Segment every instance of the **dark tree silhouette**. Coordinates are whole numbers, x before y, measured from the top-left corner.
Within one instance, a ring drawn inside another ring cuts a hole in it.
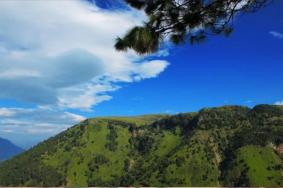
[[[149,19],[143,26],[137,26],[128,31],[124,37],[117,39],[115,46],[117,50],[124,50],[132,49],[140,54],[144,54],[156,52],[164,39],[168,37],[173,43],[178,44],[190,41],[190,43],[202,42],[209,35],[216,35],[223,34],[227,36],[232,32],[233,24],[233,20],[236,15],[249,12],[255,12],[273,0],[125,0],[129,5],[135,8],[144,10]]]

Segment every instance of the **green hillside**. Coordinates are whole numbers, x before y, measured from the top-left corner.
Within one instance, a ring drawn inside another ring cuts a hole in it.
[[[273,187],[281,185],[282,187],[282,176],[281,171],[282,159],[274,153],[270,147],[262,147],[249,145],[241,148],[237,150],[235,158],[231,166],[231,170],[227,174],[227,185],[230,182],[237,182],[236,186],[237,185],[243,185],[250,186],[248,185],[259,186],[271,186]]]
[[[86,120],[53,137],[18,156],[0,165],[0,186],[143,186],[273,186],[283,186],[283,156],[275,151],[276,147],[283,143],[283,106],[259,105],[251,109],[239,106],[229,106],[204,109],[196,113],[187,113],[170,116],[166,115],[151,115],[132,117],[103,117]]]

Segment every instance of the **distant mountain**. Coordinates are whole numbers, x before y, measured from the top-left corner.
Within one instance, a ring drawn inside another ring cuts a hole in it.
[[[283,106],[259,105],[252,109],[239,106],[229,106],[214,108],[207,108],[195,113],[185,113],[171,116],[165,115],[152,115],[133,117],[103,117],[86,120],[34,147],[26,152],[0,164],[0,186],[68,186],[73,187],[80,186],[150,186],[161,187],[174,186],[178,187],[185,186],[196,186],[200,187],[213,186],[249,186],[283,187],[282,173],[283,169]]]
[[[17,146],[8,140],[6,139],[0,138],[0,162],[8,159],[24,151],[23,150],[23,149]]]

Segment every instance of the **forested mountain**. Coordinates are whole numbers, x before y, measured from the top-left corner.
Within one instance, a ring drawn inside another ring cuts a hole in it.
[[[0,162],[10,158],[22,152],[23,150],[23,149],[17,146],[8,140],[6,139],[0,138]]]
[[[154,115],[134,117],[108,117],[89,119],[84,121],[36,146],[24,153],[0,165],[0,185],[5,186],[266,186],[270,187],[283,186],[283,157],[278,147],[283,143],[283,106],[259,105],[252,109],[239,106],[229,106],[204,109],[196,113],[185,113],[171,116],[167,115]]]

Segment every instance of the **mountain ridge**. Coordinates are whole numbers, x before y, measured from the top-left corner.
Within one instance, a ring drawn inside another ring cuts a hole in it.
[[[24,151],[24,150],[7,139],[1,138],[0,136],[0,162],[8,159]]]
[[[30,150],[0,165],[0,185],[7,186],[283,186],[282,172],[283,168],[282,162],[283,156],[272,148],[283,143],[283,106],[265,105],[258,105],[253,108],[238,106],[228,106],[212,108],[204,108],[198,112],[186,113],[174,115],[157,115],[130,117],[104,117],[88,119],[41,143]]]

